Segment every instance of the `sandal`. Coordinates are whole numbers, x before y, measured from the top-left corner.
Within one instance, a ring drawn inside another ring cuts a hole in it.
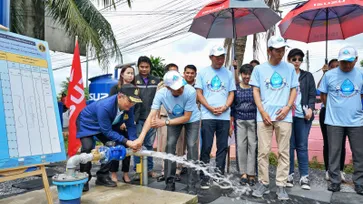
[[[255,177],[249,177],[248,181],[249,185],[250,186],[254,186],[256,182]]]
[[[246,174],[243,174],[240,179],[240,183],[243,187],[244,186],[248,183],[248,179]]]
[[[126,181],[124,175],[122,178],[124,183],[128,184],[132,182],[130,181],[132,180]]]

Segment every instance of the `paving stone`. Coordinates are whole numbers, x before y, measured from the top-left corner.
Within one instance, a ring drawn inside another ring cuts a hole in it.
[[[287,188],[287,191],[289,195],[293,195],[298,196],[304,198],[308,198],[316,200],[316,201],[328,203],[330,202],[332,196],[332,192],[326,190],[326,188],[323,188],[315,186],[311,186],[311,190],[306,190],[302,189],[299,185],[296,185],[292,188]]]
[[[343,204],[341,203],[348,204],[362,204],[363,202],[363,196],[355,193],[335,192],[337,193],[333,193],[331,201],[332,204]]]

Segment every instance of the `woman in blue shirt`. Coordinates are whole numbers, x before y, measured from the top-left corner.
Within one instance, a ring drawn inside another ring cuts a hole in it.
[[[239,73],[239,79],[240,83],[237,83],[236,86],[235,97],[232,106],[231,121],[231,125],[234,121],[234,126],[236,129],[235,136],[236,136],[238,168],[241,174],[240,184],[245,186],[248,182],[250,186],[255,186],[256,158],[257,137],[256,130],[256,117],[257,111],[253,96],[253,92],[252,88],[249,84],[251,74],[253,70],[253,66],[249,64],[245,64],[240,68]]]

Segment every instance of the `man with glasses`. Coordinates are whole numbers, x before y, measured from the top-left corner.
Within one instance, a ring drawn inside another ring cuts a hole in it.
[[[363,150],[362,146],[363,118],[363,113],[361,99],[363,95],[363,74],[355,65],[358,59],[358,54],[355,48],[349,46],[342,48],[339,52],[339,67],[329,71],[325,74],[320,84],[319,89],[321,93],[321,98],[326,108],[326,112],[325,123],[327,127],[327,131],[329,150],[329,175],[331,183],[328,188],[329,191],[336,192],[340,191],[341,178],[340,167],[341,159],[342,143],[346,136],[348,135],[353,157],[353,166],[354,170],[353,177],[353,182],[355,186],[355,190],[357,194],[363,195]]]
[[[197,91],[198,100],[201,104],[202,122],[201,128],[202,132],[202,145],[201,149],[200,160],[206,164],[210,162],[210,155],[215,134],[216,137],[217,150],[216,155],[216,165],[220,173],[224,175],[226,157],[228,148],[228,142],[230,122],[230,106],[232,105],[234,97],[234,91],[237,89],[231,72],[223,66],[225,61],[225,55],[226,53],[224,47],[220,46],[214,46],[211,50],[209,56],[211,62],[211,66],[201,69],[197,76],[195,87]],[[200,174],[202,180],[200,185],[201,189],[210,189],[210,178],[201,171]],[[230,187],[229,184],[224,183],[220,183],[219,187],[226,189]]]
[[[141,148],[142,141],[138,140],[136,134],[136,127],[134,123],[134,113],[133,106],[137,103],[142,103],[139,95],[140,93],[138,88],[130,83],[122,86],[118,94],[95,102],[87,106],[82,110],[77,119],[77,138],[80,138],[81,144],[82,144],[81,153],[91,153],[91,151],[94,147],[95,141],[95,137],[105,145],[111,141],[118,145],[122,145],[136,150]],[[108,174],[111,166],[111,161],[105,164],[102,164],[100,170],[96,172],[97,176],[96,185],[101,185],[109,187],[117,187],[116,182],[112,181]],[[90,161],[86,164],[80,164],[80,172],[87,172],[89,176],[90,181],[92,177],[91,172],[92,165]],[[126,139],[120,132],[120,126],[125,123],[127,128],[130,140]],[[89,190],[89,186],[88,182],[84,186],[83,191],[85,192]]]
[[[268,42],[268,49],[269,61],[254,68],[249,84],[253,87],[253,92],[255,103],[258,109],[257,118],[258,152],[258,169],[259,185],[252,195],[255,197],[260,197],[270,192],[269,187],[269,156],[271,148],[271,141],[274,129],[276,136],[279,156],[276,177],[277,192],[276,193],[279,200],[288,200],[289,197],[285,190],[289,171],[289,157],[292,116],[291,109],[294,103],[296,96],[296,88],[298,84],[297,76],[293,66],[289,63],[281,62],[285,53],[286,42],[281,36],[272,36]]]

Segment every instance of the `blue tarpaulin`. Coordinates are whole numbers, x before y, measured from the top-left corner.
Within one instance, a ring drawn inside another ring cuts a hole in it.
[[[10,0],[0,0],[0,24],[4,26],[9,28],[10,26]]]

